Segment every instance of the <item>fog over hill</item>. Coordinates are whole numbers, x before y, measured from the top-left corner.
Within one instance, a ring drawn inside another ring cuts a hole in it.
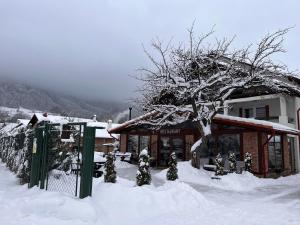
[[[52,91],[40,89],[40,88],[28,85],[10,80],[0,80],[0,106],[13,107],[11,108],[23,107],[28,109],[44,111],[65,115],[88,118],[92,117],[96,113],[98,120],[103,120],[112,119],[127,108],[128,104],[120,102],[114,101],[94,100],[90,100],[82,99],[64,94],[57,93]]]

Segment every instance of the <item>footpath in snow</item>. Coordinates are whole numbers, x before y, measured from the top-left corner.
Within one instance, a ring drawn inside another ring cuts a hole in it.
[[[137,187],[133,180],[119,177],[116,184],[104,183],[102,178],[94,179],[93,197],[81,200],[67,194],[47,191],[42,191],[37,188],[27,189],[27,185],[19,186],[17,178],[0,162],[0,225],[20,224],[67,225],[95,224],[104,225],[146,225],[150,224],[171,225],[204,225],[208,224],[237,225],[251,225],[255,224],[262,225],[286,225],[300,225],[300,195],[299,191],[300,181],[300,175],[292,176],[275,180],[261,179],[254,177],[250,174],[226,176],[222,178],[218,184],[211,181],[209,172],[193,169],[188,163],[179,163],[179,181],[173,182],[166,182],[164,178],[165,170],[156,174],[153,178],[163,180],[161,185],[156,186],[152,185]],[[127,176],[134,176],[135,167],[128,167],[120,170],[127,170]]]

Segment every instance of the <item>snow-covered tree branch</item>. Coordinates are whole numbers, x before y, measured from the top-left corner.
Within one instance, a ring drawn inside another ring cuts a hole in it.
[[[148,123],[159,128],[163,126],[176,124],[190,120],[196,123],[202,138],[202,140],[196,143],[206,144],[207,136],[211,134],[211,121],[218,112],[224,109],[224,101],[228,99],[234,91],[256,87],[262,87],[267,88],[275,92],[289,92],[290,88],[294,89],[299,92],[298,88],[289,86],[285,81],[287,76],[291,75],[286,66],[274,62],[271,58],[274,54],[285,52],[282,46],[284,36],[290,29],[285,29],[266,35],[258,44],[256,48],[252,44],[243,49],[232,50],[233,39],[227,39],[217,40],[214,44],[206,45],[205,42],[213,33],[212,31],[197,38],[196,39],[192,28],[189,31],[189,42],[186,47],[182,45],[175,47],[168,43],[165,47],[160,40],[153,42],[152,46],[158,53],[161,58],[156,58],[147,51],[145,51],[150,60],[154,64],[153,69],[142,69],[139,79],[144,81],[141,89],[142,97],[139,101],[146,112],[154,111],[161,115],[138,123]]]

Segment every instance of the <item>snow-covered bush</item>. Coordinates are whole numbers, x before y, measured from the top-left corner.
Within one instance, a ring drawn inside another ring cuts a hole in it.
[[[10,170],[17,174],[17,177],[19,177],[21,183],[28,183],[30,178],[29,174],[31,167],[32,151],[34,134],[34,130],[31,129],[23,125],[13,124],[8,124],[0,130],[0,157]],[[61,142],[60,135],[60,131],[55,128],[51,129],[51,134],[48,139],[48,147],[47,168],[49,172],[54,169],[70,173],[72,168],[72,164],[77,162],[77,152],[73,150],[74,146],[72,144],[66,143]]]
[[[251,172],[252,162],[252,155],[248,152],[246,152],[245,155],[244,164],[245,162],[245,171]]]
[[[149,168],[150,168],[150,164],[149,161],[150,157],[149,157],[147,149],[145,149],[141,151],[139,156],[138,169],[136,176],[136,182],[138,186],[141,186],[146,184],[150,184],[151,182],[151,176]]]
[[[174,151],[173,153],[171,153],[169,162],[168,163],[169,167],[166,175],[167,176],[167,180],[169,180],[173,181],[177,179],[178,179],[178,173],[177,164],[176,155]]]
[[[48,140],[48,159],[47,163],[48,167],[48,171],[55,170],[63,171],[68,174],[71,173],[72,167],[72,165],[78,163],[78,152],[76,149],[78,148],[77,143],[78,135],[71,133],[70,136],[73,141],[71,142],[66,142],[62,141],[61,137],[60,130],[56,128],[52,128]],[[74,132],[73,128],[68,128]]]
[[[236,160],[236,156],[234,152],[230,152],[228,156],[229,166],[229,170],[231,173],[236,172],[236,163],[237,165]]]
[[[9,132],[3,132],[3,130],[0,134],[0,157],[2,161],[6,163],[7,167],[16,174],[19,179],[20,177],[20,184],[29,183],[29,175],[31,162],[33,139],[33,131],[23,126],[19,126],[21,127],[16,127],[13,131]]]
[[[68,166],[71,161],[67,159],[70,158],[68,150],[67,145],[61,144],[60,139],[60,135],[59,130],[52,128],[53,129],[50,134],[48,140],[48,163],[47,161],[48,169],[49,171],[53,169],[57,169],[64,170],[66,173],[68,170]],[[61,164],[66,164],[65,166]]]
[[[218,153],[215,159],[216,170],[215,173],[216,176],[220,175],[224,175],[224,162],[222,157],[220,153]]]
[[[115,183],[116,181],[116,174],[114,162],[114,155],[112,153],[108,153],[106,157],[105,170],[104,181],[108,183]]]
[[[56,169],[62,171],[63,171],[68,174],[70,174],[72,169],[72,164],[76,163],[77,161],[78,155],[74,152],[63,151],[65,150],[59,152],[59,156],[56,160],[55,166],[52,165],[52,168],[49,169]]]

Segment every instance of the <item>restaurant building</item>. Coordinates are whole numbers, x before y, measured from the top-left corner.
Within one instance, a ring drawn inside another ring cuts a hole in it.
[[[212,134],[209,138],[208,147],[200,149],[201,166],[210,163],[219,152],[227,162],[228,152],[235,152],[238,161],[242,161],[246,152],[251,153],[253,158],[252,170],[254,174],[260,177],[274,177],[291,174],[296,172],[296,166],[295,151],[294,144],[290,141],[299,137],[300,131],[291,127],[268,121],[259,120],[251,118],[244,118],[233,116],[217,114],[214,118],[212,124]],[[192,121],[171,126],[163,127],[156,129],[148,124],[142,122],[153,116],[157,116],[157,114],[152,112],[132,120],[128,121],[121,125],[109,130],[109,132],[120,134],[120,152],[131,152],[136,158],[142,149],[147,148],[151,157],[153,158],[154,166],[162,168],[167,166],[170,153],[175,152],[177,156],[178,161],[183,161],[190,160],[191,156],[191,146],[200,138],[200,134]]]

